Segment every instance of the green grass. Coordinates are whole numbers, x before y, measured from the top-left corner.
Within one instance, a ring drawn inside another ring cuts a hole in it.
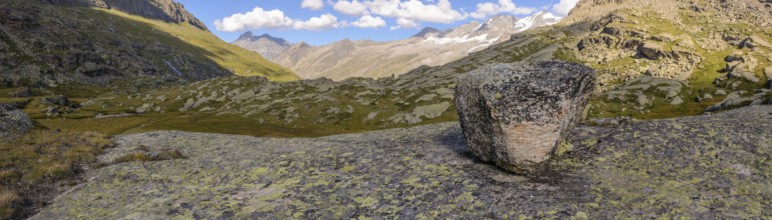
[[[147,151],[145,146],[143,146],[139,149],[143,149],[143,152],[137,152],[128,154],[117,158],[113,160],[113,164],[132,162],[139,162],[158,161],[179,159],[183,159],[187,158],[180,151],[176,150],[168,150],[164,149],[159,152],[152,153]]]
[[[240,76],[264,76],[272,80],[279,81],[289,81],[300,79],[289,70],[265,59],[256,53],[225,42],[210,32],[202,30],[187,23],[169,23],[158,20],[153,20],[115,10],[95,9],[84,9],[87,10],[94,10],[96,13],[82,12],[97,16],[101,13],[105,13],[134,22],[146,24],[156,30],[142,30],[136,27],[142,27],[128,22],[119,27],[140,35],[148,34],[150,39],[157,40],[184,50],[189,53],[197,53],[200,48],[208,53],[202,53],[209,59]],[[187,44],[181,44],[177,39],[178,39]],[[171,36],[172,40],[168,40]]]

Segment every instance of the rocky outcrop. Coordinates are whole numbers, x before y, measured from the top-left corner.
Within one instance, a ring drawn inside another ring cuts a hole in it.
[[[581,116],[588,102],[595,85],[595,72],[590,68],[582,65],[563,62],[543,62],[535,64],[496,64],[459,76],[455,99],[460,120],[471,151],[483,161],[494,162],[499,166],[511,172],[526,174],[534,171],[540,163],[550,158],[550,155],[565,137],[566,133]]]
[[[19,106],[15,104],[0,103],[0,137],[2,137],[12,133],[21,133],[26,132],[33,128],[34,124],[30,117],[23,111],[18,108]]]
[[[440,219],[517,218],[578,219],[665,218],[672,216],[697,219],[761,219],[772,214],[765,206],[772,198],[767,186],[772,170],[767,159],[771,157],[772,107],[753,106],[721,113],[674,119],[626,123],[607,127],[576,127],[568,137],[575,149],[551,160],[546,168],[530,178],[510,174],[492,165],[481,163],[471,156],[458,123],[443,123],[411,128],[313,138],[284,139],[168,131],[117,136],[114,141],[119,145],[98,158],[105,164],[142,149],[178,151],[188,159],[123,163],[92,170],[88,174],[88,181],[60,197],[31,219],[346,219],[385,217],[399,219],[435,218]]]
[[[238,46],[258,53],[265,58],[269,60],[273,60],[293,46],[294,44],[287,41],[285,39],[272,37],[271,35],[265,34],[259,36],[255,36],[251,31],[248,31],[243,34],[237,39],[231,43]]]
[[[95,7],[120,10],[124,12],[141,16],[146,18],[163,20],[167,22],[184,23],[188,23],[203,30],[208,30],[206,25],[185,9],[183,5],[172,0],[42,0],[43,3],[62,4],[71,4]]]
[[[743,92],[735,92],[728,94],[726,98],[719,103],[709,107],[705,110],[708,112],[711,112],[727,110],[743,106],[750,105],[772,105],[772,90],[766,89],[759,89],[753,94],[748,95]]]

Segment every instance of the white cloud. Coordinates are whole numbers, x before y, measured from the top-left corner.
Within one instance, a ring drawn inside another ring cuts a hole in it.
[[[321,10],[324,6],[324,4],[322,0],[303,0],[301,4],[301,8],[305,8],[313,10]]]
[[[377,28],[386,26],[386,22],[380,17],[374,17],[369,15],[365,15],[358,20],[349,24],[352,26],[362,28]]]
[[[341,24],[337,22],[337,18],[331,14],[327,13],[322,15],[319,17],[313,17],[306,21],[296,21],[292,27],[296,30],[320,30],[336,28],[341,27]]]
[[[288,17],[280,10],[274,10],[266,11],[259,7],[257,7],[249,12],[243,14],[241,13],[234,14],[226,18],[215,20],[215,26],[218,31],[235,32],[250,29],[257,29],[261,28],[270,29],[280,29],[292,26],[296,21]]]
[[[466,19],[468,17],[467,13],[458,11],[452,8],[452,6],[449,0],[438,0],[437,3],[429,3],[427,4],[419,0],[409,0],[405,1],[397,0],[374,0],[362,2],[364,3],[372,14],[393,18],[403,19],[403,21],[410,20],[414,22],[452,23],[453,22]]]
[[[552,9],[554,13],[560,16],[565,16],[569,13],[571,9],[573,9],[579,0],[561,0],[559,3],[552,5]]]
[[[416,28],[418,27],[418,23],[412,20],[403,18],[398,18],[397,21],[398,26],[393,26],[390,28],[391,30],[404,29]]]
[[[504,13],[519,14],[517,15],[529,14],[534,13],[535,9],[524,7],[519,7],[512,2],[512,0],[499,0],[498,3],[493,3],[489,2],[481,3],[477,4],[477,10],[469,15],[475,18],[481,19],[495,14]]]
[[[333,9],[341,13],[348,15],[355,16],[359,16],[364,15],[369,13],[366,6],[362,3],[357,0],[348,1],[344,0],[340,0],[333,5]]]
[[[237,13],[225,18],[216,20],[215,23],[215,28],[220,31],[231,32],[235,32],[253,29],[284,29],[307,30],[321,30],[341,27],[344,24],[336,22],[338,18],[328,13],[317,17],[311,18],[305,21],[289,18],[280,10],[274,10],[266,11],[259,7],[257,7],[251,11],[246,13]]]

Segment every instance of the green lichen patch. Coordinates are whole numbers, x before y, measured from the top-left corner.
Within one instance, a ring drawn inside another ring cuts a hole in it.
[[[438,218],[565,218],[585,219],[610,218],[760,218],[770,215],[768,209],[772,196],[768,190],[770,145],[771,110],[761,105],[710,115],[668,120],[635,122],[617,127],[576,127],[568,137],[573,149],[555,157],[534,175],[526,177],[509,174],[491,164],[480,163],[467,149],[459,126],[453,123],[308,139],[281,139],[180,132],[157,132],[120,136],[115,140],[121,145],[102,156],[99,160],[109,160],[136,150],[139,142],[182,152],[188,159],[159,161],[151,163],[122,163],[95,170],[93,180],[63,197],[41,212],[36,218],[121,218],[138,216],[151,219],[190,218],[281,219]]]

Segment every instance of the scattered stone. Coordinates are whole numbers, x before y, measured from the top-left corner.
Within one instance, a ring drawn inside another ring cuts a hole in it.
[[[153,109],[154,105],[155,104],[150,103],[146,103],[141,106],[137,108],[136,108],[135,112],[141,114],[142,114],[149,111]]]
[[[734,92],[728,95],[722,102],[715,105],[707,108],[706,111],[709,112],[721,111],[730,109],[746,105],[767,105],[772,104],[772,90],[764,89],[760,89],[754,94],[750,96],[742,97],[739,92]]]
[[[59,95],[61,96],[47,97],[42,100],[43,105],[44,104],[50,105],[65,106],[71,107],[70,106],[75,104],[73,103],[72,103],[64,96]]]
[[[727,92],[724,90],[721,89],[717,90],[714,94],[714,95],[721,96],[727,95]]]
[[[511,172],[522,174],[532,173],[540,163],[550,158],[552,152],[565,137],[566,133],[581,116],[595,85],[596,76],[594,70],[582,65],[564,62],[539,62],[535,64],[493,64],[458,77],[455,98],[459,116],[470,150],[483,161],[494,162],[499,166]]]
[[[48,107],[45,111],[45,114],[48,116],[54,117],[52,116],[57,116],[61,115],[61,112],[59,108],[58,107],[50,106],[52,107]]]

